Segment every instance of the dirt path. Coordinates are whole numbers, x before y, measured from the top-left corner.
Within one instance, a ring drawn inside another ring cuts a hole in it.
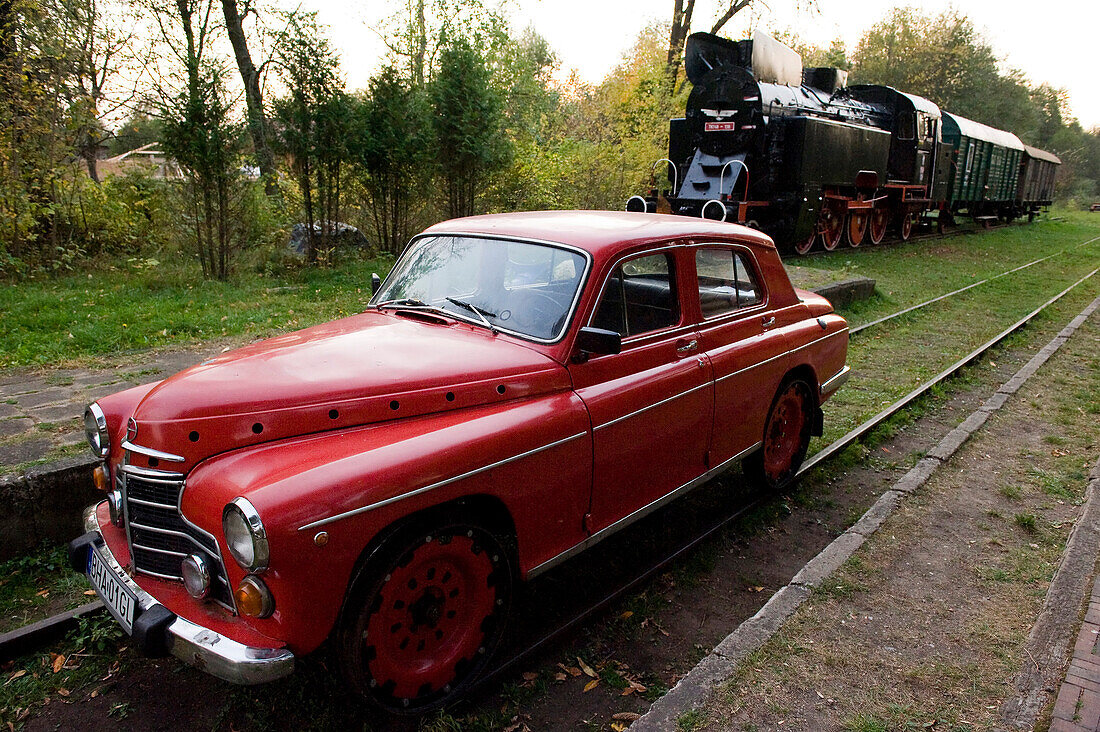
[[[986,729],[1015,725],[1012,717],[1002,718],[1003,703],[1016,692],[1012,682],[1024,664],[1040,665],[1025,646],[1081,505],[1088,475],[1100,449],[1096,415],[1100,413],[1100,318],[1095,316],[909,501],[758,651],[750,656],[706,711],[681,720],[681,727],[716,729],[876,730],[917,728]],[[1057,683],[1047,687],[1046,711],[1037,728],[1046,729]],[[1062,612],[1076,618],[1080,608],[1066,607]],[[1060,678],[1061,668],[1039,670]]]

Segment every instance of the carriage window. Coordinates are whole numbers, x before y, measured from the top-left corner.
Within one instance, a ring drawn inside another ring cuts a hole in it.
[[[712,317],[741,308],[750,307],[761,302],[761,293],[752,270],[747,264],[744,255],[731,249],[705,248],[696,251],[696,266],[701,309],[704,317]]]
[[[657,254],[632,259],[618,266],[607,281],[599,304],[592,318],[591,325],[620,333],[624,337],[640,334],[672,326],[679,322],[678,298],[674,283],[674,274],[671,257],[665,254]]]
[[[916,112],[904,112],[899,115],[898,120],[898,140],[912,140],[915,138],[916,126]]]

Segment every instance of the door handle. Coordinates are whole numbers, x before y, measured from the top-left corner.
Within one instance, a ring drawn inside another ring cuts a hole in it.
[[[692,339],[692,340],[683,345],[677,347],[676,352],[680,354],[685,354],[690,352],[696,349],[698,345],[698,341],[696,339]]]
[[[776,316],[771,316],[769,317],[764,317],[762,320],[762,327],[766,328],[770,327],[775,324],[776,320]]]

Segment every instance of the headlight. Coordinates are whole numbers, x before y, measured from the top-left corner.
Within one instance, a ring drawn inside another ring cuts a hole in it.
[[[91,403],[84,412],[84,425],[87,440],[93,453],[100,458],[106,458],[110,450],[109,437],[107,429],[107,422],[105,416],[97,403]]]
[[[268,543],[265,529],[255,508],[247,499],[238,497],[224,508],[223,515],[223,530],[228,548],[234,559],[245,569],[252,572],[261,572],[268,567],[269,552]]]

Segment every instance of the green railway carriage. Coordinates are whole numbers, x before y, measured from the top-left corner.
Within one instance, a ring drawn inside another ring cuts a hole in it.
[[[1025,145],[1024,152],[1019,171],[1017,190],[1017,209],[1020,214],[1027,214],[1030,220],[1045,206],[1051,205],[1054,194],[1054,184],[1057,168],[1062,162],[1056,155],[1040,149]]]
[[[1025,152],[1023,143],[1014,134],[987,126],[948,112],[943,112],[942,139],[951,149],[947,204],[952,213],[965,212],[973,217],[992,216],[1012,217],[1015,207],[1021,162]]]

